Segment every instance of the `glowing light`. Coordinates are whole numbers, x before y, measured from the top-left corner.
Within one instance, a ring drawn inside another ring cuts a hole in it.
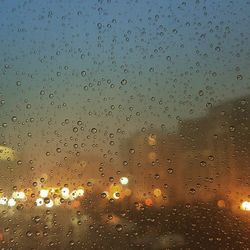
[[[54,204],[57,206],[61,205],[61,202],[59,197],[56,197],[54,200]]]
[[[153,204],[153,203],[152,199],[148,198],[145,200],[145,204],[148,206],[152,206]]]
[[[156,153],[154,152],[150,152],[148,155],[148,159],[151,161],[155,161],[157,157]]]
[[[54,191],[55,194],[60,195],[61,193],[60,189],[56,188]]]
[[[7,197],[4,197],[0,198],[0,205],[6,205],[8,200]]]
[[[155,188],[153,192],[155,197],[160,197],[162,193],[160,189],[156,188],[156,190]]]
[[[41,190],[40,191],[40,195],[42,198],[46,198],[47,197],[49,192],[48,191],[48,190],[43,189]]]
[[[10,148],[3,146],[0,145],[0,160],[14,160],[15,158],[15,151]]]
[[[126,196],[130,196],[132,193],[131,189],[125,189],[124,193]]]
[[[79,196],[79,197],[84,195],[84,189],[80,188],[76,190],[77,196]]]
[[[62,187],[61,194],[63,198],[68,199],[69,198],[69,194],[70,192],[68,188],[66,187],[64,187],[63,189]]]
[[[225,202],[224,200],[218,200],[217,205],[219,208],[225,208],[226,207]]]
[[[151,146],[153,146],[157,144],[156,137],[156,135],[152,134],[151,133],[148,137],[148,144]]]
[[[241,208],[241,209],[246,211],[250,211],[250,202],[248,201],[244,201],[243,203],[242,201]]]
[[[42,198],[38,198],[35,203],[37,207],[38,206],[42,206],[44,204],[44,200]]]
[[[115,199],[119,199],[120,198],[120,194],[117,192],[116,191],[113,195],[114,200]]]
[[[25,199],[25,193],[21,191],[22,192],[13,192],[12,197],[15,199]]]
[[[45,206],[49,208],[53,207],[54,203],[51,199],[49,202],[50,203],[45,204]]]
[[[123,185],[127,185],[129,181],[127,177],[121,177],[120,179],[120,183]]]
[[[72,207],[75,208],[79,208],[81,204],[79,200],[74,200],[72,203]]]
[[[120,193],[122,189],[123,188],[119,185],[114,185],[114,184],[110,186],[110,189],[111,193],[119,192]]]
[[[15,199],[11,198],[8,200],[8,206],[12,207],[16,205],[16,203]]]
[[[31,188],[27,188],[26,190],[25,188],[25,192],[26,196],[30,196],[33,192]]]
[[[71,200],[73,200],[77,198],[78,197],[77,192],[78,191],[74,190],[70,193],[69,198]]]

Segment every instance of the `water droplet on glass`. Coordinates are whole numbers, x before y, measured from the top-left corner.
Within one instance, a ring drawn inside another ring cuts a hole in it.
[[[121,82],[122,85],[126,85],[127,84],[127,80],[125,79],[124,78]]]
[[[196,190],[194,188],[190,188],[189,192],[192,194],[195,194]]]
[[[101,192],[101,197],[104,198],[108,197],[107,196],[107,193],[103,192],[102,194]]]
[[[243,76],[241,75],[237,75],[237,80],[242,80],[243,78]]]
[[[73,130],[74,133],[77,133],[78,132],[78,128],[76,127],[74,127]]]
[[[174,170],[172,169],[174,168],[168,168],[168,173],[171,174],[172,174]]]
[[[203,96],[204,94],[204,93],[201,89],[199,92],[199,96]]]
[[[216,49],[215,50],[218,52],[222,51],[220,50],[222,49],[218,46],[214,48]]]
[[[94,135],[97,131],[97,129],[96,128],[92,128],[91,131]]]
[[[115,228],[117,232],[121,232],[123,230],[123,226],[121,224],[117,224],[115,227]]]
[[[14,122],[18,121],[17,120],[17,117],[15,116],[14,116],[10,119]]]
[[[235,131],[235,127],[234,126],[230,126],[229,130],[231,131],[229,132],[234,132]]]
[[[205,165],[207,165],[205,161],[201,161],[200,164],[200,166],[205,167],[207,166]]]
[[[135,152],[135,150],[134,149],[130,149],[129,152],[129,153],[134,154]]]
[[[81,71],[81,76],[84,77],[86,76],[86,71],[82,70],[84,71]]]
[[[155,174],[154,178],[157,179],[161,178],[160,177],[160,175],[159,174]]]

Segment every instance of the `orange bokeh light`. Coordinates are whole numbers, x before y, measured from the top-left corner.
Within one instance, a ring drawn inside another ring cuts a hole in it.
[[[148,206],[152,206],[153,204],[153,203],[152,199],[148,198],[145,200],[145,204]]]
[[[79,208],[81,204],[79,200],[74,200],[71,205],[72,205],[73,208]]]

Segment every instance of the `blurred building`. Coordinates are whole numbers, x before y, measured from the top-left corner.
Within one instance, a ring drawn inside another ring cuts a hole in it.
[[[176,134],[167,134],[160,131],[145,131],[136,133],[122,143],[121,148],[123,164],[133,178],[133,182],[138,193],[146,197],[153,192],[154,188],[159,188],[167,195],[169,200],[174,199],[194,200],[197,199],[206,201],[216,196],[227,195],[240,184],[243,188],[249,186],[250,174],[249,158],[250,146],[249,96],[240,98],[227,101],[210,108],[206,116],[188,120],[182,121]]]
[[[134,195],[140,199],[143,199],[150,196],[154,196],[154,189],[160,189],[162,197],[169,195],[175,196],[180,192],[179,188],[174,184],[181,180],[182,170],[176,166],[180,165],[178,156],[179,154],[179,136],[175,134],[165,134],[160,131],[143,131],[145,132],[140,132],[133,135],[122,143],[121,149],[124,167],[131,177],[131,183],[132,181]]]
[[[186,161],[186,176],[197,175],[196,170],[203,175],[213,179],[213,181],[219,178],[220,183],[224,181],[230,182],[237,178],[245,179],[249,177],[249,161],[250,139],[249,100],[249,96],[248,96],[224,102],[210,109],[207,115],[204,117],[192,120],[184,121],[179,128],[179,134],[181,135],[183,144],[183,162]]]

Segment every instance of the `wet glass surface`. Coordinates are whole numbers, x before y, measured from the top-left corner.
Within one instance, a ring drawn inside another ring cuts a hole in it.
[[[0,249],[229,249],[237,250],[250,248],[250,98],[250,42],[250,1],[135,1],[130,0],[68,1],[14,1],[0,0],[0,231]]]

